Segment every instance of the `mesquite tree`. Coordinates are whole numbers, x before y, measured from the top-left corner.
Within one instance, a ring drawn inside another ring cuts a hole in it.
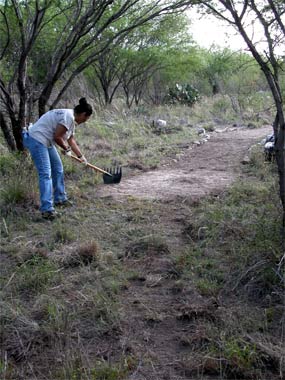
[[[31,111],[36,106],[38,110],[38,116],[56,106],[75,77],[96,61],[112,43],[118,43],[132,30],[164,14],[179,12],[190,2],[178,0],[69,0],[62,1],[51,0],[1,0],[0,6],[0,125],[8,145],[13,150],[22,150],[21,130],[29,121]]]
[[[151,23],[145,24],[128,34],[127,38],[119,45],[112,44],[109,48],[92,66],[88,71],[88,73],[96,90],[101,103],[106,105],[111,104],[117,92],[124,92],[127,106],[131,107],[134,102],[137,106],[145,94],[149,83],[155,72],[169,65],[169,55],[171,51],[175,49],[176,58],[178,51],[182,50],[185,45],[190,46],[192,39],[187,28],[189,21],[184,14],[179,14],[171,15],[167,14],[155,19]],[[174,65],[171,65],[172,70]]]

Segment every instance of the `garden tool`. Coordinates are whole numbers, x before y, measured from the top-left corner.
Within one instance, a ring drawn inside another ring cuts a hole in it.
[[[122,171],[121,167],[117,167],[108,169],[102,169],[96,166],[89,163],[88,163],[85,165],[93,169],[98,172],[102,173],[103,175],[103,180],[105,184],[116,184],[120,182],[121,180],[122,175]],[[81,160],[75,156],[71,155],[71,157],[75,160],[79,162],[81,162]]]

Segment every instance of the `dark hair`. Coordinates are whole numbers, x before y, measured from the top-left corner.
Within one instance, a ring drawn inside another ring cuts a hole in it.
[[[91,106],[88,102],[87,104],[86,98],[80,98],[79,103],[78,105],[74,107],[74,112],[78,114],[82,113],[86,113],[87,116],[89,116],[91,115],[93,111]]]

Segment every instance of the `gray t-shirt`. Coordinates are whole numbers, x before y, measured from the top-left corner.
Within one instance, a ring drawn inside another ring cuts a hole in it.
[[[64,126],[67,129],[64,139],[67,140],[74,134],[75,127],[74,112],[72,109],[55,109],[49,111],[40,117],[38,121],[29,128],[29,135],[36,140],[40,142],[47,147],[55,144],[54,137],[55,132],[56,128],[59,124]]]

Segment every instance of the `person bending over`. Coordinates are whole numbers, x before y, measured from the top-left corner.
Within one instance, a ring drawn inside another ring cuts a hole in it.
[[[47,112],[40,117],[36,123],[29,127],[28,131],[23,131],[23,139],[24,145],[30,152],[38,173],[39,180],[40,202],[40,210],[44,219],[52,220],[59,214],[55,211],[54,206],[65,206],[71,204],[67,197],[64,181],[64,172],[62,162],[59,154],[56,148],[56,144],[60,147],[63,154],[70,155],[72,150],[78,158],[80,158],[82,163],[87,164],[87,161],[76,142],[74,135],[76,126],[85,122],[89,119],[93,111],[91,105],[87,103],[86,98],[81,98],[78,105],[73,109],[54,109]]]

